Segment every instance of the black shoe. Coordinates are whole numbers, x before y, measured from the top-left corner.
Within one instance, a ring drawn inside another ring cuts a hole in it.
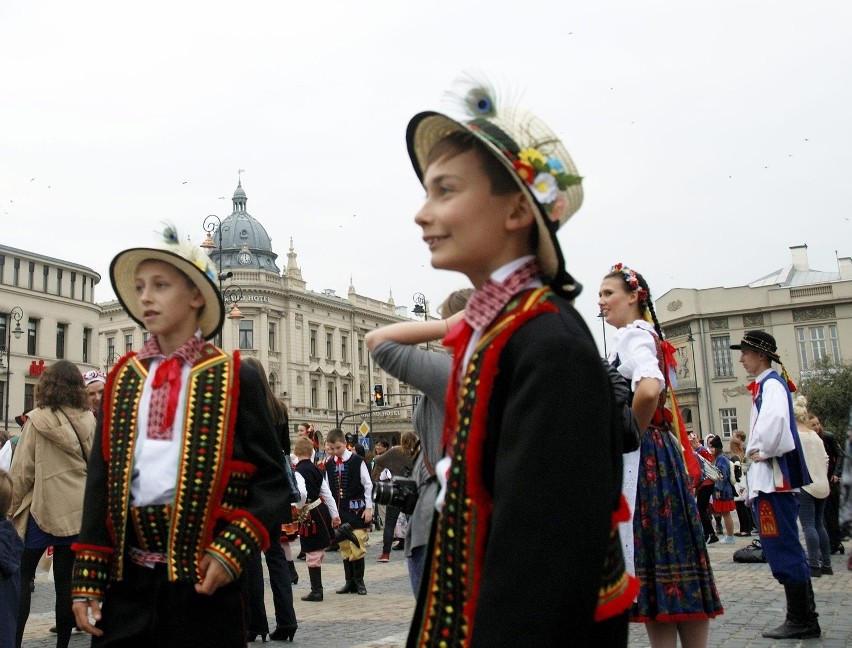
[[[834,574],[832,566],[830,564],[826,565],[822,565],[821,568],[821,574],[824,575],[832,575]]]
[[[300,551],[296,558],[298,560],[302,560],[302,561],[306,560],[306,554],[304,551]]]
[[[761,635],[766,638],[781,639],[798,639],[817,638],[821,636],[821,629],[818,622],[814,621],[809,623],[801,624],[795,623],[787,619],[783,624],[772,630],[764,632]]]
[[[710,544],[719,542],[719,538],[716,534],[712,534],[706,538],[706,544]]]
[[[259,635],[261,639],[264,644],[267,640],[267,634],[263,633],[248,631],[246,639],[248,643],[255,642]]]
[[[269,638],[274,641],[285,641],[292,642],[298,626],[294,625],[295,626],[277,626],[274,631],[270,633]]]
[[[357,587],[354,580],[354,575],[352,562],[344,559],[343,563],[345,574],[345,585],[340,589],[336,590],[337,594],[357,593]]]
[[[845,552],[844,544],[838,543],[831,548],[831,553],[832,555],[837,554],[841,554],[842,556]]]
[[[405,546],[404,545],[404,540],[400,539],[399,539],[396,544],[392,546],[392,550],[404,550]]]
[[[819,567],[810,567],[809,565],[809,570],[811,578],[820,578],[822,575],[822,569]]]
[[[367,590],[364,581],[365,563],[365,559],[363,557],[352,562],[353,577],[356,588],[355,590],[358,595],[367,595]]]

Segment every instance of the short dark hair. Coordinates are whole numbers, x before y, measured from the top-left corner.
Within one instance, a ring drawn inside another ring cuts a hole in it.
[[[35,389],[35,401],[37,406],[48,408],[54,411],[64,406],[89,410],[89,398],[85,390],[85,385],[82,375],[76,365],[66,360],[59,360],[44,371]]]
[[[345,442],[345,436],[342,430],[338,428],[335,428],[328,431],[326,435],[326,441],[330,443]]]
[[[522,192],[521,188],[511,172],[504,166],[479,138],[469,131],[456,131],[439,140],[432,148],[426,160],[424,170],[436,161],[444,159],[450,159],[470,151],[475,151],[480,160],[481,168],[489,179],[493,195],[503,196]]]
[[[375,442],[376,447],[380,445],[386,448],[387,448],[391,447],[388,441],[384,439],[380,439]]]

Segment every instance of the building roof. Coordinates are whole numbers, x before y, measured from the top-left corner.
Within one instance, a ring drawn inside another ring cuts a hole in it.
[[[839,272],[826,272],[812,269],[802,270],[796,269],[792,264],[762,277],[754,280],[747,285],[752,288],[775,286],[786,287],[792,287],[812,285],[840,281],[841,277]]]

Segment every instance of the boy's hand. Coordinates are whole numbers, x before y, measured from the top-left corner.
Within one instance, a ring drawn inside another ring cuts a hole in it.
[[[373,516],[372,513],[372,509],[364,509],[362,516],[365,522],[369,524],[371,521]]]
[[[340,526],[341,522],[341,521],[340,517],[336,517],[332,519],[332,527],[336,529]]]
[[[92,625],[89,620],[89,611],[91,608],[92,617],[97,621],[101,620],[100,603],[95,599],[90,600],[74,601],[72,608],[75,619],[76,626],[80,629],[91,635],[99,637],[103,635],[103,631]]]
[[[209,554],[205,554],[200,563],[201,582],[194,585],[197,593],[207,595],[212,595],[219,588],[232,582],[233,578],[226,568],[215,558]]]

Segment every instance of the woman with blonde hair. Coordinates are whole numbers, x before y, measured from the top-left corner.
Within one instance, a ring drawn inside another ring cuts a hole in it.
[[[75,364],[62,359],[46,369],[35,389],[36,409],[29,413],[13,458],[10,472],[13,480],[12,513],[16,528],[25,545],[21,566],[21,583],[28,583],[33,579],[38,562],[47,547],[54,547],[53,562],[57,637],[56,648],[67,648],[74,625],[71,595],[71,580],[74,556],[71,546],[80,531],[88,462],[96,424],[82,376]],[[18,617],[16,645],[20,647],[25,625],[30,612],[31,594],[29,586],[22,589]]]
[[[746,433],[740,430],[735,430],[729,443],[730,453],[730,459],[736,482],[734,486],[735,496],[734,501],[740,529],[734,535],[740,537],[749,537],[754,527],[751,511],[746,502],[748,465],[752,462],[745,452],[746,442]],[[739,471],[739,478],[736,478],[737,470]]]
[[[807,408],[807,400],[802,394],[794,397],[793,410],[808,470],[813,483],[802,487],[799,497],[799,518],[805,537],[809,570],[812,578],[833,574],[831,563],[830,543],[824,521],[825,504],[829,493],[829,485],[827,475],[828,457],[822,440],[817,432],[808,427],[811,415]]]

